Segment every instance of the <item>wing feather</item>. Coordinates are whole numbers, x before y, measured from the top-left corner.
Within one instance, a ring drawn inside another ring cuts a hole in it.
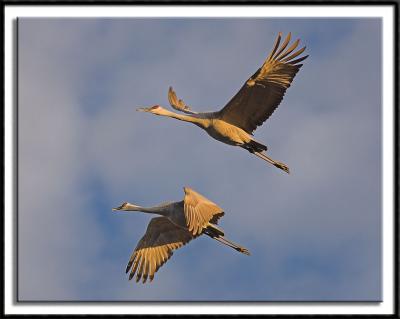
[[[298,45],[300,41],[298,38],[286,51],[279,56],[277,54],[276,58],[277,60],[281,60],[291,53]]]
[[[276,57],[280,55],[287,46],[291,38],[291,34],[290,31],[285,40],[278,52],[275,53],[277,54],[272,55]]]
[[[153,280],[155,272],[172,256],[173,251],[181,247],[194,238],[194,237],[189,231],[174,224],[166,217],[156,217],[151,220],[148,226],[145,234],[138,243],[132,254],[127,266],[127,272],[131,271],[128,278],[131,279],[136,275],[136,282],[142,281],[144,284],[148,278],[150,282]]]
[[[289,56],[283,59],[281,59],[281,62],[287,62],[293,59],[304,52],[306,48],[307,47],[304,47],[302,48]]]
[[[141,258],[141,262],[137,272],[136,281],[137,282],[139,281],[142,275],[144,266],[145,265],[145,261],[146,249],[143,249],[143,252]]]
[[[296,64],[299,66],[300,67],[303,65],[301,64],[297,64],[297,63],[298,63],[306,59],[309,55],[305,55],[307,56],[304,56],[298,59],[294,60],[289,63],[293,64]]]
[[[138,267],[140,260],[140,258],[137,258],[134,264],[131,272],[129,276],[129,280],[131,280],[135,273]],[[127,273],[129,270],[128,268],[128,270]]]
[[[172,87],[169,87],[168,95],[168,99],[171,106],[176,110],[189,114],[197,114],[196,112],[192,111],[190,107],[184,103],[185,102],[181,99],[178,99],[178,98],[175,92]]]
[[[235,96],[228,102],[224,108],[219,111],[219,118],[229,123],[241,128],[250,134],[265,121],[266,121],[280,104],[286,91],[290,86],[295,76],[303,64],[297,64],[306,59],[308,55],[292,60],[304,52],[305,48],[295,51],[300,40],[296,40],[288,49],[286,49],[291,37],[289,33],[281,47],[278,49],[282,33],[279,33],[273,49],[264,63],[246,82]]]
[[[272,59],[272,58],[275,54],[275,53],[279,46],[282,34],[280,31],[276,39],[274,44],[273,49],[267,59],[268,60]]]
[[[206,228],[211,221],[217,222],[218,219],[224,215],[223,209],[203,196],[202,195],[187,187],[184,187],[185,196],[184,199],[184,212],[188,229],[194,236],[201,234],[204,228]]]

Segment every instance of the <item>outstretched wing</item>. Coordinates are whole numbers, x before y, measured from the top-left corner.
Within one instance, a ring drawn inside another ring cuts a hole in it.
[[[223,216],[224,214],[223,210],[217,205],[198,193],[188,187],[184,187],[185,196],[184,199],[184,212],[187,224],[189,231],[194,235],[198,235],[202,233],[203,229],[207,227],[210,222],[216,224],[219,218]]]
[[[175,109],[182,112],[189,114],[197,114],[197,113],[192,111],[188,105],[186,105],[182,99],[178,99],[172,87],[169,87],[168,95],[168,99],[171,106]]]
[[[173,251],[181,247],[194,238],[190,232],[173,224],[167,217],[156,217],[151,220],[148,226],[145,234],[138,243],[130,258],[126,270],[127,274],[131,268],[129,279],[130,281],[137,272],[136,279],[137,283],[142,277],[142,282],[145,283],[148,277],[150,282],[153,280],[155,272],[173,255]]]
[[[280,47],[281,33],[279,33],[273,49],[262,66],[250,77],[239,91],[219,113],[219,117],[225,121],[241,128],[250,134],[266,120],[267,120],[278,106],[283,98],[287,88],[289,88],[296,74],[302,66],[300,62],[306,59],[309,55],[294,59],[304,52],[305,47],[295,51],[300,41],[296,40],[288,49],[287,47],[291,38],[290,32]]]

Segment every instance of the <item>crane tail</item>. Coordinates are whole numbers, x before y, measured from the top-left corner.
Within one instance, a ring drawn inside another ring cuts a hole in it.
[[[251,140],[243,146],[246,149],[251,152],[260,152],[267,151],[267,146],[260,143],[254,140]]]
[[[255,155],[260,158],[268,162],[278,168],[284,171],[289,174],[290,174],[290,172],[288,166],[283,163],[276,161],[272,159],[265,154],[261,152],[254,152]]]

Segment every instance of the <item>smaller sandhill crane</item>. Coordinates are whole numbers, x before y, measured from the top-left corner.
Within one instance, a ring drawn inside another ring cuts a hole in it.
[[[183,200],[178,202],[169,202],[148,208],[139,206],[126,202],[120,206],[112,209],[119,211],[139,211],[147,213],[161,215],[152,219],[148,225],[145,235],[141,238],[133,252],[126,268],[126,274],[130,271],[129,280],[133,278],[136,272],[136,283],[142,278],[142,282],[145,283],[148,277],[150,282],[153,280],[155,272],[172,256],[173,251],[181,247],[200,235],[204,234],[244,254],[250,255],[249,251],[245,248],[237,244],[230,241],[224,237],[224,231],[220,228],[216,226],[219,219],[224,215],[224,211],[220,207],[192,189],[184,186],[184,191],[185,195]]]
[[[148,112],[157,115],[169,117],[192,123],[203,129],[213,138],[227,144],[241,147],[288,173],[290,169],[284,164],[272,159],[265,154],[267,147],[253,138],[253,131],[270,117],[281,102],[286,91],[290,86],[296,74],[302,66],[301,62],[306,59],[308,55],[294,59],[304,52],[305,47],[295,51],[299,43],[297,39],[291,46],[287,48],[291,38],[290,32],[280,47],[281,33],[279,33],[274,45],[273,49],[263,64],[245,83],[237,93],[221,110],[216,112],[198,113],[194,111],[180,99],[176,95],[171,86],[168,95],[171,107],[187,115],[171,112],[158,105],[147,108],[137,108],[138,111]]]

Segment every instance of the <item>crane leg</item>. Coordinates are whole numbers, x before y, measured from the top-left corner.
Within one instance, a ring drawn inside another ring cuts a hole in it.
[[[249,255],[250,255],[249,251],[245,248],[239,245],[228,240],[224,237],[222,236],[218,236],[220,237],[214,237],[212,238],[236,250],[244,254]]]
[[[215,230],[215,228],[206,228],[203,233],[214,239],[225,245],[226,245],[238,251],[247,255],[250,255],[249,251],[245,248],[235,243],[230,241],[227,239],[222,235],[220,235],[221,231],[219,229],[217,233]]]
[[[260,152],[254,152],[255,155],[264,160],[268,162],[278,168],[284,171],[289,174],[290,173],[289,170],[288,166],[280,162],[274,160],[269,157],[265,154]]]

